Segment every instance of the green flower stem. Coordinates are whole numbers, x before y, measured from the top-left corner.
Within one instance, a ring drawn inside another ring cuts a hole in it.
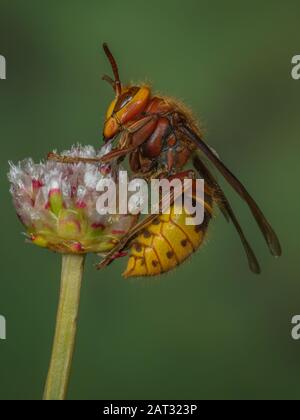
[[[84,266],[85,256],[77,255],[63,255],[62,260],[62,264],[61,285],[59,303],[56,324],[56,328],[49,370],[45,387],[44,396],[44,400],[64,400],[66,397],[71,367],[75,344],[77,325],[77,319],[80,299],[80,295]]]

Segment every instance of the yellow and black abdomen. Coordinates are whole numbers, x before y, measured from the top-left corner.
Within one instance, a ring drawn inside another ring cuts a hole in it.
[[[126,277],[153,276],[168,272],[183,262],[199,248],[203,244],[212,215],[212,199],[206,195],[204,222],[200,225],[186,225],[186,218],[190,215],[183,209],[182,214],[176,214],[176,207],[173,205],[169,214],[164,214],[160,215],[142,232],[137,236],[132,245],[130,251],[130,255],[126,271],[122,274]]]

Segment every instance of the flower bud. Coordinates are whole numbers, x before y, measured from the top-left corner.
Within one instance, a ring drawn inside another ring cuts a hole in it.
[[[97,212],[96,204],[101,192],[97,192],[96,187],[99,181],[104,178],[112,178],[116,172],[116,167],[99,164],[88,164],[81,162],[70,164],[48,161],[36,164],[29,158],[15,165],[10,162],[10,170],[8,176],[11,185],[10,189],[18,217],[26,229],[27,238],[34,244],[41,247],[50,249],[57,252],[82,254],[87,253],[105,253],[110,251],[135,222],[135,217],[130,215],[121,216],[101,215]],[[70,151],[62,152],[63,156],[96,158],[101,156],[108,151],[108,146],[98,152],[91,146],[82,147],[78,145],[73,147]]]

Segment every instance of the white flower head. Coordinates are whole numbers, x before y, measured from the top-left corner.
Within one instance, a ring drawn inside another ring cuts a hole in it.
[[[81,162],[70,164],[48,161],[35,164],[31,158],[22,161],[17,164],[10,163],[10,170],[7,176],[11,184],[10,189],[18,217],[26,228],[27,237],[35,244],[58,252],[69,253],[80,253],[97,252],[104,253],[112,249],[122,235],[128,231],[134,222],[134,216],[100,216],[95,208],[100,193],[95,189],[98,182],[105,177],[112,177],[117,168],[101,164],[88,164]],[[77,144],[68,151],[62,152],[64,156],[93,158],[101,156],[109,151],[111,146],[106,145],[98,152],[91,146],[82,146]]]

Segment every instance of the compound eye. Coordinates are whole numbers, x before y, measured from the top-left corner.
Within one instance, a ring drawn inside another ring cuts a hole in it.
[[[110,105],[107,111],[106,115],[106,119],[109,119],[112,115],[116,104],[116,100],[113,100]]]
[[[122,109],[132,100],[139,90],[141,88],[137,87],[134,87],[130,88],[121,95],[117,101],[115,105],[114,112],[117,112]]]

